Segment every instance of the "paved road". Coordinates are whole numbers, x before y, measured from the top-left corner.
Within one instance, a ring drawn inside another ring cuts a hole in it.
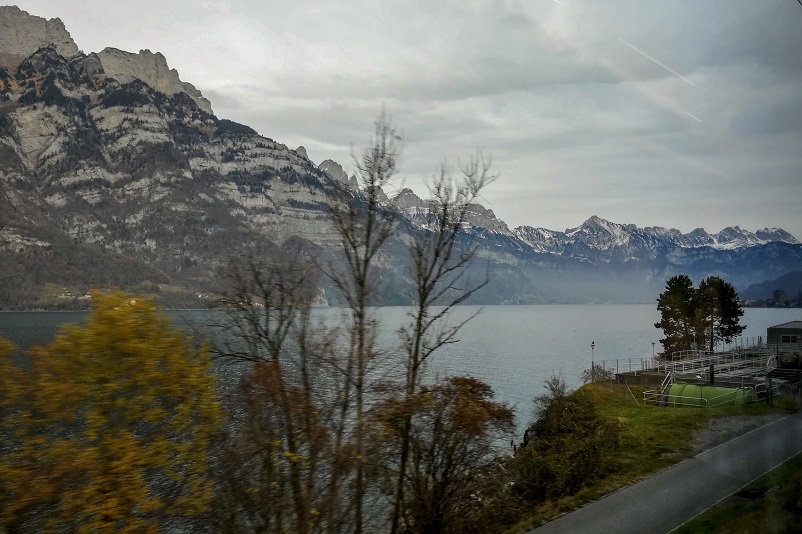
[[[567,533],[575,534],[590,533],[643,533],[654,534],[667,533],[802,450],[802,411],[751,432],[657,474],[634,485],[627,487],[531,531],[530,534]]]

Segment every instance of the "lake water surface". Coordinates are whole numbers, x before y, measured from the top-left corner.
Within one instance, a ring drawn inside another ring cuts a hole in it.
[[[660,317],[655,305],[639,305],[564,305],[460,307],[453,314],[454,321],[468,317],[477,311],[482,310],[461,332],[458,343],[447,346],[434,355],[430,370],[439,375],[470,375],[486,381],[495,389],[497,398],[516,407],[520,425],[531,416],[531,397],[542,392],[543,381],[559,372],[571,387],[579,386],[581,371],[590,367],[592,342],[596,342],[592,357],[615,367],[615,359],[640,361],[652,357],[652,342],[657,342],[656,351],[660,351],[659,339],[663,334],[653,326]],[[0,335],[23,347],[49,343],[60,325],[67,323],[81,323],[86,316],[85,312],[0,312]],[[765,339],[767,327],[794,320],[802,320],[802,309],[772,308],[747,308],[741,323],[748,325],[740,342],[761,336]],[[381,323],[380,344],[390,350],[397,341],[396,330],[407,318],[408,307],[387,307],[375,311]],[[176,324],[195,332],[209,332],[205,325],[220,323],[221,312],[205,311],[175,311],[169,313]],[[332,321],[338,314],[337,310],[327,309],[319,313]]]

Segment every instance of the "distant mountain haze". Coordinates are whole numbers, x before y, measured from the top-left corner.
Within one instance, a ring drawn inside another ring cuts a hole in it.
[[[740,293],[741,298],[747,300],[768,300],[774,298],[774,292],[778,290],[782,291],[790,301],[799,302],[802,294],[802,271],[794,271],[783,275],[773,280],[768,280],[761,283],[752,284]]]
[[[0,308],[60,308],[86,305],[80,298],[89,287],[119,286],[153,295],[167,306],[194,307],[211,303],[228,259],[248,248],[269,249],[286,242],[311,258],[336,262],[339,241],[331,223],[329,205],[361,200],[356,177],[332,159],[315,166],[302,146],[293,150],[243,125],[214,116],[210,101],[169,67],[163,55],[144,50],[136,54],[108,48],[98,54],[82,54],[59,19],[48,21],[12,7],[0,7],[0,274]],[[478,245],[478,260],[470,275],[476,282],[490,272],[491,282],[468,301],[477,304],[633,302],[653,302],[669,277],[683,272],[697,281],[715,273],[740,288],[802,269],[802,243],[780,228],[752,232],[733,226],[712,234],[700,228],[684,235],[679,230],[614,223],[593,215],[578,227],[560,231],[524,226],[511,229],[493,211],[477,204],[470,209],[463,243]],[[426,213],[433,205],[409,189],[388,193],[386,204],[399,212],[398,228],[382,252],[378,304],[410,304],[413,298],[405,245],[415,234],[428,231]],[[319,303],[337,306],[336,293],[322,283]]]

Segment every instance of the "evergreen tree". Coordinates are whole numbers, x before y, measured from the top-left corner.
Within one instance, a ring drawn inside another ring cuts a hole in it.
[[[740,319],[743,315],[737,293],[732,285],[716,276],[711,276],[702,281],[697,289],[693,288],[691,279],[686,275],[677,275],[667,281],[666,289],[657,300],[662,319],[654,325],[663,330],[665,337],[662,341],[665,356],[677,351],[693,349],[696,342],[704,343],[711,352],[719,341],[730,342],[745,329],[745,325],[740,325]]]
[[[687,275],[675,275],[666,282],[666,290],[659,295],[657,308],[661,313],[661,320],[654,325],[663,330],[665,337],[660,341],[664,349],[663,355],[667,356],[677,351],[688,350],[692,349],[694,340],[694,321],[695,317],[694,306],[694,300],[695,292],[692,281]]]
[[[745,325],[740,325],[739,322],[744,313],[740,305],[737,293],[732,285],[716,276],[710,276],[701,282],[695,296],[696,302],[695,306],[697,337],[705,340],[708,350],[713,351],[715,344],[721,341],[728,343],[745,329]]]

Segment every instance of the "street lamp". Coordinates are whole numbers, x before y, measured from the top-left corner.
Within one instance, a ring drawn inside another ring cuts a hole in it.
[[[653,359],[655,359],[655,344],[657,343],[653,342],[650,344],[652,344],[653,350]]]
[[[595,384],[595,358],[594,354],[595,344],[595,339],[591,344],[592,356],[591,377],[591,382]]]

